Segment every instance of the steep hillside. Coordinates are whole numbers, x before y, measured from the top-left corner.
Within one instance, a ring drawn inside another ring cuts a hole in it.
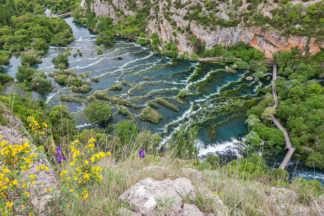
[[[35,135],[27,131],[20,119],[10,113],[4,105],[0,103],[1,118],[7,122],[0,124],[0,143],[2,152],[6,151],[6,148],[23,146],[22,142],[28,140],[35,152],[39,154],[39,159],[33,159],[27,172],[27,176],[32,180],[36,177],[36,182],[24,187],[26,176],[25,172],[14,166],[7,165],[4,160],[0,160],[0,166],[6,165],[10,172],[6,172],[4,168],[0,170],[1,179],[0,184],[1,188],[0,192],[4,192],[4,199],[0,200],[0,209],[3,215],[25,215],[29,213],[33,215],[157,215],[175,215],[192,216],[233,215],[322,215],[324,202],[323,189],[318,182],[301,179],[295,179],[291,185],[284,174],[272,169],[268,169],[260,156],[255,155],[247,159],[236,160],[222,168],[215,159],[200,163],[195,160],[184,160],[173,158],[166,154],[162,157],[152,154],[143,154],[140,158],[137,151],[133,151],[126,159],[120,161],[120,156],[112,152],[112,156],[101,159],[95,168],[102,170],[100,172],[102,181],[95,183],[78,186],[78,181],[72,181],[73,165],[76,160],[73,151],[67,154],[67,147],[62,147],[65,157],[59,164],[50,159],[53,154],[31,144],[35,141]],[[77,196],[86,186],[87,196],[81,199]],[[9,182],[4,181],[5,177],[10,177]],[[5,190],[8,184],[12,190]],[[80,165],[77,169],[83,169],[84,165]],[[73,180],[80,178],[79,173]],[[91,139],[97,144],[99,140]],[[77,142],[80,147],[85,144]],[[76,141],[69,145],[73,147]],[[88,158],[84,159],[89,162]]]
[[[162,1],[148,0],[89,0],[87,1],[83,0],[80,5],[84,8],[88,8],[98,16],[108,16],[112,18],[115,24],[125,21],[125,17],[131,16],[140,13],[145,15],[145,35],[148,38],[157,33],[160,43],[159,50],[168,51],[168,43],[175,44],[178,52],[187,56],[198,54],[204,50],[208,50],[219,44],[225,47],[242,41],[264,52],[267,58],[272,58],[273,54],[279,51],[288,50],[297,47],[305,52],[313,54],[319,52],[324,47],[323,34],[323,11],[324,5],[323,1],[314,0],[312,1],[278,1],[241,0],[223,1],[175,0]],[[138,36],[144,32],[138,32]]]

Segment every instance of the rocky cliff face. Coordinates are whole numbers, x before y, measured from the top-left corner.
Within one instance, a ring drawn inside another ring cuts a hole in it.
[[[192,38],[195,37],[203,43],[205,43],[205,49],[210,49],[219,44],[225,46],[235,44],[241,41],[250,44],[251,46],[264,52],[267,58],[272,58],[273,54],[282,51],[291,49],[297,47],[305,52],[307,48],[312,55],[320,51],[320,48],[324,48],[324,41],[319,41],[314,38],[310,38],[297,36],[281,36],[280,32],[274,29],[266,31],[262,31],[260,27],[246,27],[242,22],[235,27],[223,27],[215,24],[214,26],[205,26],[185,18],[189,11],[192,11],[197,5],[202,8],[200,12],[208,16],[213,12],[206,9],[204,2],[197,0],[173,0],[169,1],[165,0],[161,1],[150,0],[152,5],[148,19],[146,33],[149,35],[157,33],[160,39],[165,42],[173,41],[177,46],[179,53],[192,54],[195,50],[195,46],[192,42]],[[115,22],[124,16],[133,16],[136,12],[136,8],[141,8],[144,1],[138,0],[132,2],[136,5],[135,9],[130,9],[129,1],[125,0],[93,0],[90,6],[91,10],[99,16],[110,16]],[[229,20],[228,11],[232,10],[243,11],[247,9],[247,3],[245,2],[238,8],[228,3],[218,3],[216,16],[224,20]],[[260,6],[264,16],[273,17],[269,11],[277,4],[273,4]],[[306,4],[311,4],[312,0]],[[82,5],[85,6],[85,1]]]

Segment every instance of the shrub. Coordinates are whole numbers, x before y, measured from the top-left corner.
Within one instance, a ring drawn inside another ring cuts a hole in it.
[[[162,118],[162,117],[158,112],[153,109],[149,107],[148,107],[144,109],[143,109],[140,115],[140,119],[144,121],[148,121],[155,124],[158,124]]]
[[[6,51],[0,50],[0,68],[2,64],[3,65],[8,65],[10,62],[10,53]]]
[[[136,43],[140,45],[145,46],[149,45],[150,42],[147,40],[142,38],[138,38],[137,40],[136,38]]]
[[[102,124],[110,120],[110,119],[112,115],[111,108],[105,103],[98,100],[93,100],[95,101],[90,102],[85,109],[84,112],[85,115],[91,123],[97,123]]]
[[[0,84],[3,85],[14,80],[12,77],[6,74],[0,73]]]
[[[309,204],[314,201],[314,196],[320,196],[324,191],[323,186],[322,188],[321,183],[315,180],[308,180],[301,178],[295,178],[292,183],[292,187],[296,189],[298,192],[298,197],[299,201],[304,203]]]
[[[31,169],[31,165],[40,160],[37,149],[28,143],[26,142],[20,145],[3,140],[0,134],[0,144],[2,152],[6,152],[5,153],[0,154],[1,166],[0,176],[1,202],[1,207],[2,213],[6,215],[17,214],[21,214],[26,215],[34,213],[32,206],[32,201],[31,197],[30,188],[32,187],[37,189],[39,187],[40,183],[37,181],[39,173],[43,170],[50,170],[45,164],[39,167],[35,167],[38,171],[30,174]]]
[[[52,90],[53,87],[52,86],[51,81],[47,79],[45,73],[41,72],[42,73],[38,73],[34,74],[31,83],[31,89],[36,91],[40,93],[48,92]]]
[[[96,44],[99,45],[103,44],[106,47],[111,47],[115,42],[115,38],[113,32],[111,30],[107,30],[103,32],[100,32],[96,39]]]
[[[68,67],[69,66],[68,57],[66,55],[62,54],[58,54],[57,56],[52,59],[52,63],[54,64],[55,68],[64,69]]]
[[[27,52],[25,52],[21,54],[21,61],[23,65],[25,65],[29,66],[33,64],[37,64],[42,63],[41,57],[40,59],[34,52],[30,51]]]
[[[29,90],[33,90],[42,93],[50,91],[52,88],[51,81],[49,80],[47,80],[45,73],[26,66],[20,66],[16,75],[18,82],[23,82],[27,88]]]
[[[49,114],[49,118],[51,122],[52,126],[52,130],[54,138],[58,141],[64,137],[68,139],[73,137],[76,132],[75,123],[75,121],[73,117],[67,107],[62,105],[58,105],[54,106]]]
[[[125,120],[118,122],[115,126],[115,133],[118,137],[121,144],[125,144],[130,145],[136,138],[138,134],[138,127],[135,125]]]
[[[130,119],[132,119],[130,120],[134,119],[134,115],[128,110],[128,108],[122,105],[117,105],[116,108],[117,108],[117,112],[122,115],[126,116]]]
[[[213,154],[208,154],[208,156],[207,156],[205,161],[209,163],[213,169],[215,169],[219,167],[220,167],[221,159],[221,158]]]

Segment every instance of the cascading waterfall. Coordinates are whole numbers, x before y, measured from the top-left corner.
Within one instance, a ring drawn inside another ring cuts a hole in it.
[[[59,85],[51,78],[55,87],[55,91],[47,95],[41,95],[49,105],[63,104],[68,106],[71,111],[81,115],[84,105],[76,102],[60,102],[60,96],[69,95],[89,96],[98,90],[107,90],[116,83],[126,82],[121,91],[110,91],[108,95],[126,99],[139,106],[143,109],[147,106],[148,102],[153,101],[158,98],[162,98],[178,108],[178,112],[159,104],[158,112],[164,117],[160,123],[154,124],[137,120],[138,126],[161,134],[163,138],[162,144],[166,143],[171,139],[173,134],[183,126],[187,128],[199,124],[199,138],[198,145],[200,149],[199,157],[203,157],[210,153],[215,153],[221,155],[227,155],[240,156],[241,141],[238,140],[238,136],[243,135],[247,130],[244,113],[240,112],[223,113],[218,110],[223,105],[238,99],[255,99],[263,96],[258,93],[258,89],[268,86],[270,82],[250,81],[245,79],[253,72],[237,70],[235,74],[226,72],[222,66],[203,63],[174,60],[162,55],[153,53],[151,49],[147,48],[126,40],[118,39],[114,46],[104,50],[102,55],[97,54],[98,47],[95,43],[96,35],[92,34],[78,23],[73,22],[73,18],[66,18],[65,21],[71,26],[76,39],[70,46],[72,55],[69,57],[70,67],[77,75],[89,71],[89,79],[98,77],[99,83],[91,82],[92,88],[91,92],[84,94],[72,93],[70,89]],[[42,63],[34,67],[48,74],[55,70],[51,61],[58,53],[63,53],[65,48],[51,46]],[[4,69],[14,77],[21,60],[12,56],[10,65]],[[320,173],[313,173],[309,171],[294,172],[294,176],[303,176],[316,178],[324,183],[324,175]],[[79,117],[79,128],[90,126],[85,120]],[[116,113],[113,118],[116,122],[128,118]],[[140,113],[140,109],[127,108],[137,117]],[[82,52],[82,56],[72,56],[78,49]],[[186,96],[179,98],[178,95],[184,92]],[[211,136],[211,130],[217,135]]]

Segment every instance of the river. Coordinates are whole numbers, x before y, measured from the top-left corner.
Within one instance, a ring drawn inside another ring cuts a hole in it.
[[[142,108],[139,109],[128,108],[136,116],[140,115],[140,110],[146,107],[148,102],[160,97],[179,108],[179,113],[161,105],[157,110],[163,118],[158,124],[153,124],[136,119],[136,124],[142,129],[147,129],[162,135],[164,143],[168,142],[173,133],[182,126],[186,128],[199,125],[198,144],[200,151],[199,156],[203,158],[206,155],[211,153],[230,158],[239,156],[243,147],[241,140],[247,131],[246,118],[243,112],[231,112],[224,115],[222,110],[217,109],[223,104],[230,103],[234,100],[243,99],[255,99],[261,97],[257,90],[270,84],[270,77],[261,81],[249,81],[245,78],[251,75],[250,71],[238,70],[234,73],[224,72],[224,66],[220,66],[206,63],[192,62],[176,60],[153,52],[150,48],[144,47],[124,39],[118,39],[114,46],[104,50],[102,55],[97,54],[98,47],[95,43],[96,36],[78,23],[73,21],[72,16],[64,19],[71,27],[76,40],[69,45],[72,49],[69,59],[70,64],[69,68],[77,74],[89,72],[89,79],[98,78],[99,82],[91,82],[92,88],[91,92],[79,95],[86,97],[98,90],[106,90],[116,83],[127,82],[128,84],[123,86],[121,91],[110,91],[108,96],[118,96],[128,100]],[[75,113],[80,127],[89,126],[82,114],[85,104],[73,102],[63,102],[59,100],[60,96],[76,94],[66,87],[58,85],[51,77],[55,89],[52,93],[44,95],[32,94],[37,98],[41,97],[51,106],[62,104],[67,106],[71,112]],[[32,66],[48,74],[55,70],[51,60],[59,53],[64,53],[65,47],[50,47],[49,51],[42,59],[43,63]],[[303,165],[295,169],[296,163],[291,162],[288,168],[293,177],[301,176],[310,179],[316,179],[324,183],[324,174],[318,171],[306,169]],[[21,65],[19,57],[13,56],[10,61],[10,65],[4,70],[14,78],[17,71],[17,67]],[[115,122],[126,119],[126,117],[115,112],[113,118]],[[185,90],[188,96],[178,99],[178,93]],[[72,57],[79,49],[83,56]],[[199,87],[201,83],[205,84],[200,88]],[[226,95],[226,101],[222,96]]]

